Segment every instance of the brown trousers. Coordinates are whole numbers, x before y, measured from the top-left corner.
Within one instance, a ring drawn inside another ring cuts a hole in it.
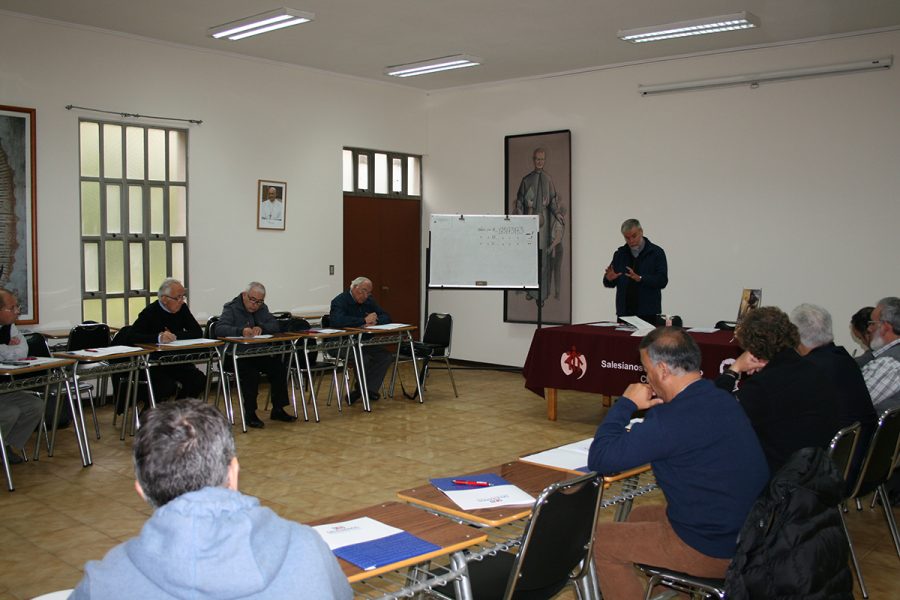
[[[665,514],[666,505],[647,505],[634,508],[626,522],[604,522],[597,525],[594,547],[594,555],[600,587],[604,600],[638,600],[644,597],[646,580],[632,567],[635,562],[676,570],[702,577],[723,577],[731,560],[708,557],[683,542],[672,528]]]

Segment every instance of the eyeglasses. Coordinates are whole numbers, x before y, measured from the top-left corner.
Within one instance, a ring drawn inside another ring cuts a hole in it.
[[[187,295],[185,294],[178,295],[180,296],[163,295],[163,297],[179,302],[186,301],[187,299]]]
[[[248,293],[247,298],[248,302],[256,306],[262,305],[264,302],[265,298],[255,298],[251,296]]]
[[[0,310],[2,310],[12,312],[20,312],[21,308],[19,304],[17,304],[10,307],[5,307],[1,309]]]
[[[873,324],[874,325],[877,325],[885,321],[880,319],[878,320],[869,320],[867,323],[867,328],[871,328]]]

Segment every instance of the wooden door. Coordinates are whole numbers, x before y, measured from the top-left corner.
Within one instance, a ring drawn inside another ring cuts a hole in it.
[[[391,316],[394,322],[410,323],[420,326],[421,218],[421,201],[416,199],[362,197],[345,195],[343,206],[343,265],[344,289],[348,289],[351,281],[358,276],[366,276],[373,281],[373,294],[378,302]]]

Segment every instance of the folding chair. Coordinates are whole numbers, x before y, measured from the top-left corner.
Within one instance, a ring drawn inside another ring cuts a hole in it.
[[[602,481],[594,472],[571,480],[550,485],[540,494],[520,542],[519,552],[513,554],[508,552],[480,553],[467,560],[467,568],[473,595],[477,600],[524,598],[531,600],[549,599],[555,596],[567,585],[574,584],[578,598],[586,600],[599,598],[592,556],[593,537],[602,493]],[[449,584],[435,589],[453,598],[458,597],[454,585]]]
[[[110,343],[110,329],[105,323],[86,322],[74,326],[70,331],[67,344],[67,351],[74,351],[92,348],[101,348],[108,347]],[[94,392],[94,386],[86,381],[79,381],[78,388],[79,395],[86,392],[88,396],[96,438],[100,439],[101,435],[95,407]],[[106,377],[96,378],[97,396],[101,395],[105,389]],[[83,373],[90,373],[90,366],[83,369]]]
[[[446,313],[431,313],[426,323],[422,341],[414,344],[415,357],[411,355],[410,349],[407,344],[400,345],[398,362],[411,362],[412,360],[426,358],[425,364],[421,372],[423,386],[430,371],[430,362],[436,360],[443,361],[450,378],[455,397],[458,397],[458,393],[449,359],[451,350],[453,319],[451,315]],[[393,396],[395,382],[398,377],[398,372],[395,367],[391,382],[391,396]]]
[[[874,491],[880,501],[897,554],[900,556],[900,538],[888,495],[884,485],[890,477],[896,462],[900,445],[900,406],[886,410],[881,414],[870,442],[869,448],[858,478],[846,499],[858,499]],[[869,598],[843,512],[839,510],[841,521],[849,546],[852,560],[863,598]]]

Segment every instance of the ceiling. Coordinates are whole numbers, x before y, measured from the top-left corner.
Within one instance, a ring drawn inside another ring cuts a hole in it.
[[[208,49],[305,66],[351,76],[396,83],[425,90],[434,90],[559,73],[640,61],[877,29],[900,27],[900,0],[317,0],[0,0],[3,10]],[[731,13],[748,10],[760,19],[760,28],[643,44],[626,43],[615,37],[618,30]],[[207,37],[207,28],[280,7],[285,6],[317,14],[314,22],[235,42]],[[459,53],[474,55],[484,60],[482,66],[400,80],[383,75],[383,67]]]

